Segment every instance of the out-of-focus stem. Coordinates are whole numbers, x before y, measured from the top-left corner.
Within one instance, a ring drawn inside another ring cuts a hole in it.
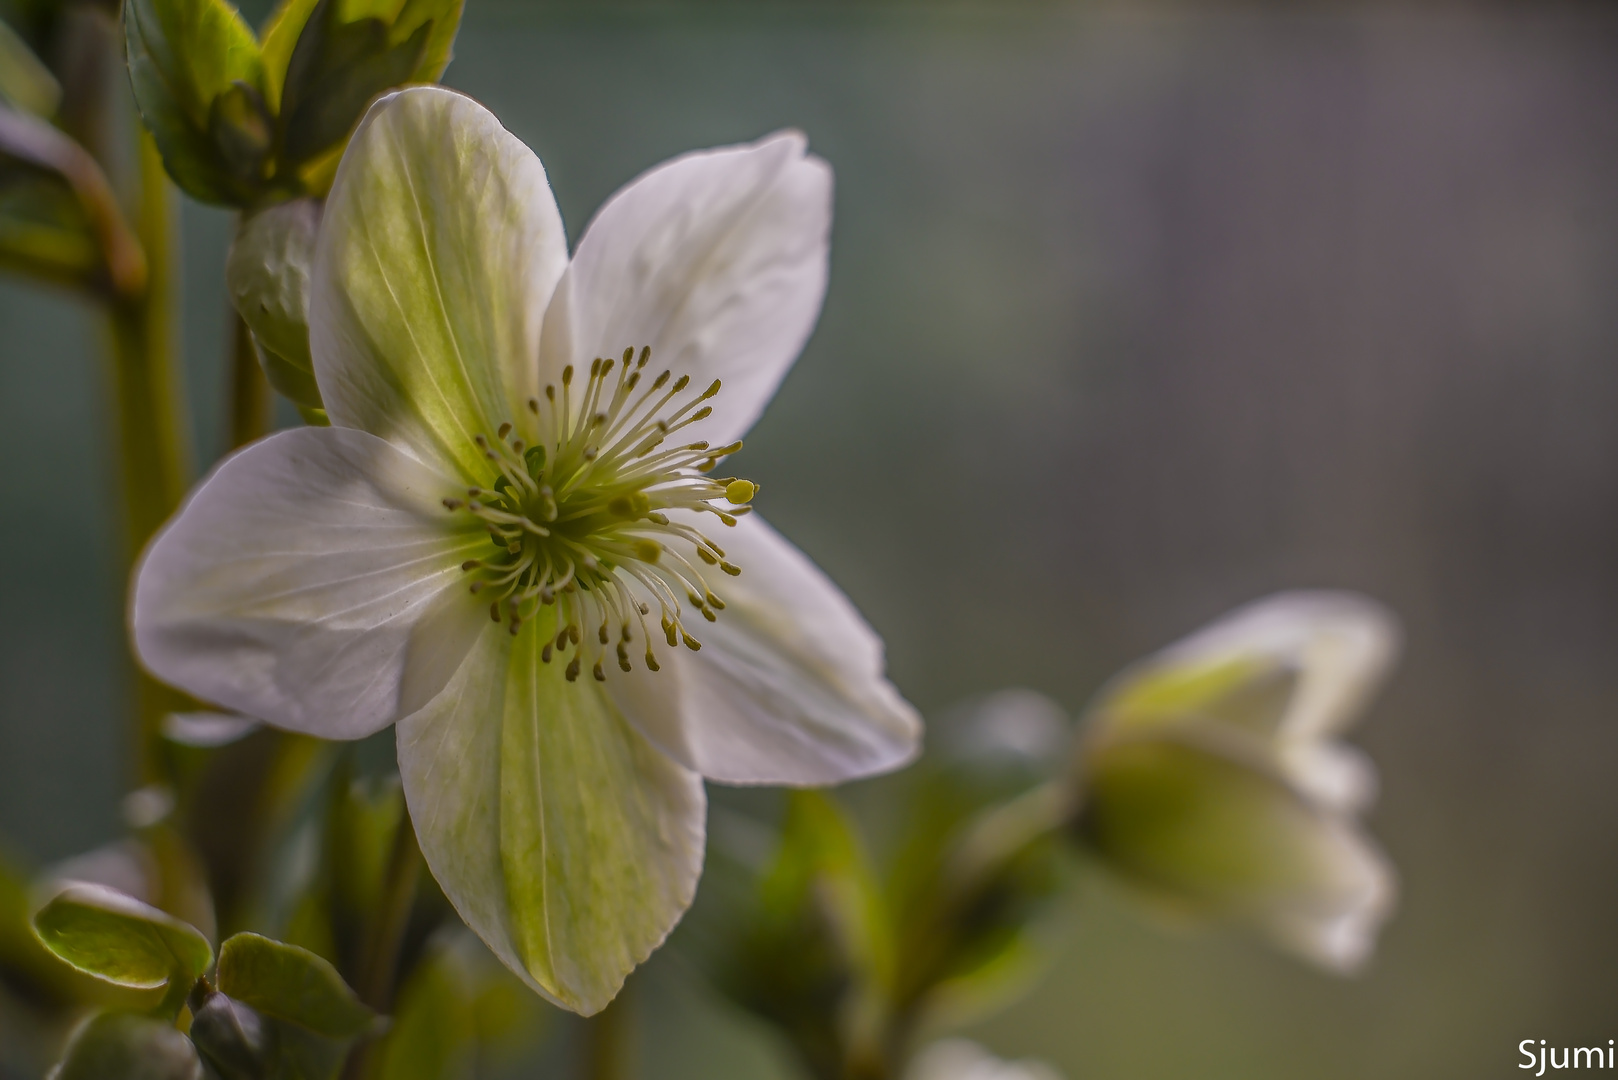
[[[385,1013],[391,1009],[400,956],[416,895],[418,881],[423,860],[408,812],[403,812],[396,833],[382,896],[367,936],[361,961],[357,989],[362,999],[375,1010]]]
[[[258,359],[250,330],[232,305],[229,314],[232,330],[232,352],[229,407],[230,427],[230,449],[234,450],[267,434],[271,427],[274,403],[272,391]]]
[[[632,1003],[625,999],[630,991],[626,989],[602,1011],[584,1021],[584,1062],[583,1077],[587,1080],[627,1080],[634,1075],[634,1050],[630,1011]]]
[[[144,290],[108,302],[112,349],[113,418],[125,522],[122,568],[125,581],[144,545],[178,505],[190,478],[190,448],[173,315],[175,268],[172,238],[172,198],[158,153],[149,136],[141,134],[139,150],[139,200],[135,228],[146,257],[147,275]],[[142,785],[166,779],[160,745],[161,718],[182,700],[177,693],[137,671],[136,774]]]
[[[408,811],[403,811],[396,831],[381,898],[362,946],[356,988],[361,999],[378,1013],[388,1013],[392,1007],[400,959],[417,890],[423,859]],[[360,1080],[371,1075],[377,1042],[369,1040],[358,1044],[351,1053],[342,1074],[344,1080]]]

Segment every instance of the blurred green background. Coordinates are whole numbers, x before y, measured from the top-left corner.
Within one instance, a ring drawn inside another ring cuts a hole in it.
[[[1382,598],[1407,621],[1408,654],[1362,733],[1385,782],[1372,824],[1403,872],[1403,904],[1366,976],[1335,981],[1231,936],[1178,939],[1142,925],[1098,881],[1084,885],[1070,932],[1036,993],[973,1033],[1007,1054],[1047,1057],[1075,1080],[1179,1078],[1474,1078],[1516,1075],[1520,1039],[1594,1045],[1618,1034],[1618,507],[1618,20],[1596,9],[1338,9],[872,5],[527,5],[514,0],[471,0],[447,82],[481,99],[544,158],[572,236],[613,189],[667,155],[798,126],[838,172],[832,284],[819,330],[737,465],[765,486],[758,505],[841,582],[887,639],[893,678],[924,711],[1012,684],[1043,689],[1075,712],[1113,670],[1243,601],[1284,586],[1347,586]],[[98,322],[75,301],[3,280],[0,304],[0,837],[38,862],[66,857],[116,834],[125,679]],[[634,987],[642,1075],[659,1080],[793,1077],[764,1033],[699,993],[666,958]],[[184,335],[203,457],[222,446],[227,216],[186,205]]]

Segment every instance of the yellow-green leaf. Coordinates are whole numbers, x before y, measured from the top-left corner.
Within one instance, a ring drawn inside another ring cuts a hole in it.
[[[66,886],[34,916],[34,929],[39,938],[56,956],[78,970],[114,984],[133,989],[154,989],[174,981],[188,986],[208,968],[213,952],[206,938],[191,925],[109,887],[77,881]]]
[[[227,940],[221,948],[217,981],[221,992],[265,1015],[297,1025],[332,1040],[351,1038],[371,1029],[377,1017],[362,1003],[329,962],[306,950],[250,933],[241,933]]]

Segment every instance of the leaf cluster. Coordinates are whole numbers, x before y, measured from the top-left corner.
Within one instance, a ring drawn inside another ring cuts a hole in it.
[[[378,1020],[328,962],[307,950],[249,933],[236,934],[221,945],[214,981],[206,976],[215,959],[209,940],[193,926],[107,886],[78,882],[63,887],[33,918],[35,933],[47,949],[75,970],[126,990],[162,991],[157,1006],[145,1011],[110,1011],[97,1014],[73,1036],[55,1075],[60,1078],[123,1076],[184,1080],[211,1075],[223,1080],[335,1080],[353,1040],[373,1029]],[[189,1008],[188,1030],[175,1024]]]
[[[950,754],[947,750],[931,754],[907,773],[875,783],[875,802],[901,823],[895,836],[860,826],[858,816],[828,792],[798,791],[788,794],[771,856],[749,868],[732,840],[736,828],[720,809],[707,884],[682,943],[729,998],[780,1028],[817,1080],[877,1080],[898,1075],[920,1032],[961,1022],[1005,1002],[1031,984],[1060,916],[1058,901],[1072,879],[1062,826],[1067,809],[1063,785],[1046,774],[1047,762],[992,754]],[[962,722],[979,724],[993,719],[980,714]]]
[[[448,64],[463,0],[284,0],[256,36],[227,0],[128,0],[124,20],[130,76],[138,108],[159,147],[169,174],[182,189],[200,201],[249,209],[304,195],[322,196],[330,184],[347,139],[373,97],[406,83],[434,81]]]

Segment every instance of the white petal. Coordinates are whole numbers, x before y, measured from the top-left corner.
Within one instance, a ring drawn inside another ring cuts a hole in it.
[[[1271,913],[1267,929],[1277,942],[1325,968],[1341,974],[1353,974],[1364,966],[1374,951],[1380,927],[1392,912],[1397,894],[1397,877],[1386,857],[1359,832],[1339,821],[1333,844],[1323,854],[1331,859],[1332,893],[1322,903],[1297,905]]]
[[[705,795],[700,778],[665,756],[627,725],[589,673],[576,682],[564,681],[565,658],[547,665],[539,660],[539,645],[554,632],[554,609],[547,609],[513,641],[502,627],[491,626],[441,695],[398,725],[399,761],[408,804],[428,865],[463,919],[511,969],[551,1001],[588,1015],[609,1003],[630,970],[662,942],[693,898],[703,862]]]
[[[842,592],[805,556],[753,513],[740,519],[735,529],[698,523],[743,571],[739,578],[712,573],[708,583],[726,605],[715,623],[706,623],[687,607],[688,628],[703,644],[699,653],[655,642],[662,670],[653,674],[639,665],[627,676],[613,670],[607,684],[628,718],[667,752],[712,780],[735,783],[829,784],[896,768],[916,754],[921,730],[920,717],[885,678],[882,642]]]
[[[349,144],[327,203],[316,251],[310,314],[311,350],[324,404],[333,424],[364,429],[408,447],[424,460],[451,463],[473,484],[493,480],[472,438],[492,434],[502,421],[526,422],[525,402],[537,392],[535,362],[543,313],[566,262],[565,236],[542,164],[492,114],[465,96],[435,87],[417,87],[384,97],[372,107]]]
[[[547,313],[541,352],[541,381],[555,381],[568,363],[586,370],[593,358],[648,346],[653,350],[650,370],[689,375],[695,389],[723,379],[723,390],[711,403],[714,416],[691,430],[720,445],[744,433],[758,417],[811,333],[826,286],[832,183],[830,167],[806,153],[804,137],[791,131],[748,145],[685,155],[658,166],[616,194],[589,225]]]
[[[1358,594],[1326,591],[1299,591],[1276,594],[1245,606],[1163,651],[1149,663],[1191,666],[1214,663],[1227,658],[1263,660],[1296,673],[1297,680],[1276,733],[1284,738],[1320,738],[1340,731],[1351,723],[1368,697],[1380,684],[1397,652],[1400,637],[1397,619],[1383,606]]]
[[[459,564],[487,538],[438,503],[455,485],[378,437],[347,428],[305,428],[274,435],[223,461],[149,547],[137,574],[131,613],[136,650],[150,672],[200,698],[288,729],[339,739],[361,737],[392,722],[438,690],[469,646],[480,608],[467,594]]]

